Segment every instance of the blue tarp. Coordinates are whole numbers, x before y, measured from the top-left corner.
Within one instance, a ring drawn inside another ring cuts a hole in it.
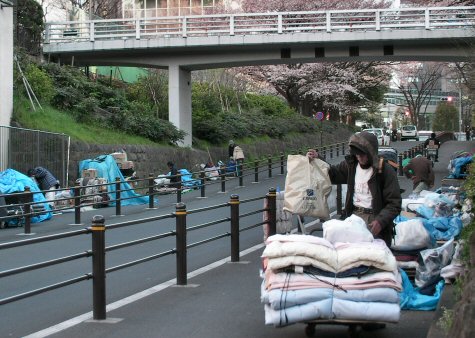
[[[121,198],[123,198],[120,205],[136,205],[148,203],[149,199],[147,196],[143,196],[138,194],[133,191],[129,183],[124,182],[125,180],[114,158],[110,155],[101,155],[93,159],[82,160],[79,164],[79,172],[85,169],[97,169],[97,177],[105,178],[109,183],[114,182],[118,176],[122,182],[120,186],[121,192]],[[108,186],[108,192],[111,200],[115,200],[116,184],[112,184]]]
[[[35,181],[29,177],[15,170],[11,169],[8,169],[0,173],[0,192],[3,194],[16,193],[25,191],[25,187],[28,186],[31,192],[39,192],[41,191]],[[33,202],[45,202],[42,203],[44,207],[47,212],[43,214],[31,217],[31,223],[37,223],[51,218],[52,216],[50,204],[46,203],[46,199],[43,193],[34,193],[33,196]],[[13,222],[13,220],[8,222]]]
[[[419,288],[415,288],[412,284],[404,270],[400,269],[399,272],[401,273],[403,290],[399,295],[400,297],[400,305],[402,310],[422,310],[426,311],[435,310],[439,301],[444,285],[444,280],[439,281],[436,286],[434,295],[430,295],[432,296],[422,294],[419,292]]]

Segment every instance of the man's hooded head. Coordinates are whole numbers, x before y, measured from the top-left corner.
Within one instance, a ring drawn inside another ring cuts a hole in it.
[[[349,142],[350,152],[353,156],[365,154],[368,156],[369,164],[376,168],[378,164],[378,142],[377,138],[374,134],[369,132],[364,131],[357,134],[351,136]]]

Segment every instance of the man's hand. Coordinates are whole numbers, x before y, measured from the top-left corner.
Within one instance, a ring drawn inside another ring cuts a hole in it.
[[[373,235],[375,237],[379,235],[382,229],[382,227],[378,220],[373,220],[368,226],[368,228]]]
[[[314,149],[308,149],[307,156],[311,162],[314,158],[318,158],[318,152]]]

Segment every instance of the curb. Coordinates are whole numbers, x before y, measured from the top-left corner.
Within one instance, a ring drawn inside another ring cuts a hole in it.
[[[446,332],[438,325],[440,319],[443,317],[445,309],[453,309],[455,303],[454,290],[454,286],[451,284],[445,284],[438,304],[434,316],[433,321],[428,331],[426,338],[447,338]]]

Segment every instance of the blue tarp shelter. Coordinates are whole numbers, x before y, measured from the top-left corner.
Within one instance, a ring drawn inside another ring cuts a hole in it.
[[[34,216],[30,219],[32,223],[37,223],[52,218],[51,207],[47,202],[45,197],[34,180],[27,176],[13,169],[8,169],[0,173],[0,193],[5,194],[16,193],[25,191],[25,187],[29,187],[31,192],[39,192],[34,194],[33,195],[33,202],[44,202],[42,203],[34,203],[38,205],[43,205],[46,212],[43,214]],[[14,220],[8,221],[13,222]]]
[[[134,192],[130,184],[125,182],[125,180],[113,156],[109,155],[101,155],[93,159],[88,159],[84,160],[79,163],[79,172],[85,169],[96,169],[98,177],[105,178],[109,182],[114,182],[118,176],[122,182],[120,186],[121,192],[121,198],[123,198],[120,205],[136,205],[148,203],[149,199],[147,196],[143,196]],[[111,200],[115,200],[116,184],[112,184],[108,186],[108,192]]]

